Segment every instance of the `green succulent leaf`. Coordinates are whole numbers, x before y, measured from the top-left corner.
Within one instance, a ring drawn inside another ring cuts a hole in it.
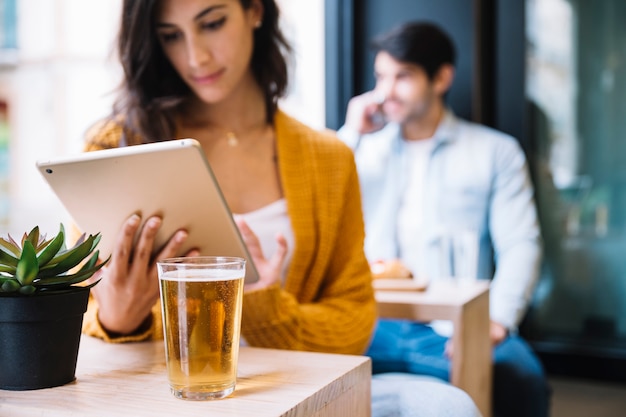
[[[99,279],[86,285],[85,281],[94,275],[109,261],[110,257],[103,262],[99,262],[99,252],[96,248],[101,239],[101,234],[91,235],[83,234],[72,248],[67,249],[65,239],[67,237],[62,223],[59,232],[51,239],[47,240],[45,235],[41,234],[38,226],[34,227],[27,235],[25,232],[19,244],[9,235],[5,238],[0,238],[0,296],[22,296],[35,295],[49,291],[60,292],[67,292],[90,288],[98,283]]]
[[[33,246],[33,248],[37,248],[37,247],[39,243],[40,235],[40,231],[38,226],[35,226],[29,233],[26,237],[25,240],[29,241]],[[25,242],[23,240],[22,244],[23,246]]]
[[[50,244],[57,238],[59,234],[63,234],[64,238],[66,235],[65,230],[63,225],[61,222],[59,232],[54,238],[47,240],[45,235],[41,237],[40,238],[39,244],[36,248],[36,250],[38,254]],[[64,239],[62,239],[62,240],[64,244]]]
[[[5,250],[0,250],[0,264],[4,267],[12,268],[12,271],[10,270],[5,270],[4,272],[14,272],[17,266],[19,259],[4,251]],[[18,255],[19,257],[19,253],[18,251]]]
[[[12,279],[4,281],[0,287],[0,292],[10,293],[18,291],[21,286],[15,279]]]
[[[83,259],[89,255],[93,249],[92,243],[96,237],[94,236],[90,236],[86,240],[65,251],[56,253],[58,254],[51,260],[50,260],[46,266],[42,268],[42,271],[46,271],[46,276],[59,275],[79,264]]]
[[[61,276],[44,278],[36,284],[37,286],[44,285],[47,287],[69,284],[70,285],[79,283],[84,281],[91,277],[109,261],[110,257],[103,262],[97,265],[96,264],[99,254],[97,250],[89,260],[78,272]]]
[[[90,252],[94,250],[96,248],[100,241],[102,236],[101,235],[99,232],[98,234],[93,237],[92,245],[91,246],[91,250]]]
[[[37,288],[32,285],[27,285],[19,288],[19,293],[25,295],[29,295],[33,294],[36,290],[36,289]]]
[[[17,242],[17,240],[16,242],[10,234],[8,236],[9,241],[14,245],[19,248],[21,247]]]
[[[75,246],[77,246],[81,244],[85,241],[87,235],[85,234],[87,233],[83,233],[77,240],[75,244]]]
[[[83,271],[94,267],[96,264],[98,260],[99,255],[99,251],[96,251],[91,257],[88,262],[86,262],[83,266],[80,271]],[[110,257],[109,255],[109,258],[102,263],[105,264],[109,261]]]
[[[10,241],[3,238],[0,238],[0,252],[3,252],[11,254],[17,257],[19,257],[21,251],[19,246],[17,246],[13,240],[12,238]]]
[[[29,240],[25,240],[21,256],[16,267],[16,278],[21,285],[31,285],[39,272],[39,267],[34,247]]]
[[[44,266],[53,259],[56,254],[60,251],[63,245],[65,238],[63,230],[62,229],[59,233],[38,256],[38,262],[40,268]]]
[[[100,282],[102,278],[99,278],[99,279],[89,284],[84,286],[84,288],[91,288],[93,287]]]
[[[28,234],[24,233],[22,237],[21,242],[22,249],[23,249],[25,242],[28,241],[32,244],[35,249],[38,246],[40,234],[38,225],[37,227],[36,225]]]
[[[45,236],[43,236],[40,240],[38,246],[35,247],[36,251],[37,255],[38,254],[48,246],[54,239],[55,238],[47,240],[46,241]]]

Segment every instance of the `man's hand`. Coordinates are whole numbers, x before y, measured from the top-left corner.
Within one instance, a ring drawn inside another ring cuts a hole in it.
[[[382,128],[385,124],[384,118],[381,111],[381,106],[384,98],[372,90],[358,96],[353,97],[348,104],[346,119],[346,126],[361,134],[371,133]]]
[[[490,336],[492,347],[494,347],[501,343],[508,335],[508,329],[504,326],[496,322],[492,321],[490,323]],[[445,349],[445,355],[450,359],[452,359],[453,355],[452,339],[450,339],[446,342]]]
[[[508,335],[508,329],[504,326],[496,322],[492,321],[490,323],[490,337],[492,344],[494,347],[501,343]]]

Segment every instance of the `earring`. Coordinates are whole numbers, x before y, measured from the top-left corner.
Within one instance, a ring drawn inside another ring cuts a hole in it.
[[[260,28],[262,25],[262,21],[260,20],[256,22],[254,26],[256,28]]]

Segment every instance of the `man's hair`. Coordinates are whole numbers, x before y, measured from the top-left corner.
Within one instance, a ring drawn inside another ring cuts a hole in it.
[[[407,22],[396,27],[374,39],[372,43],[373,49],[377,52],[383,51],[389,54],[397,61],[414,64],[423,68],[428,77],[432,80],[442,65],[446,64],[455,65],[456,54],[454,45],[450,37],[436,24],[429,22]]]

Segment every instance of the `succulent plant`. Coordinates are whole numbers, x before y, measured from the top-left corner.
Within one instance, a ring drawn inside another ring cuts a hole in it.
[[[94,251],[99,242],[101,237],[100,233],[87,236],[83,234],[72,248],[67,248],[65,244],[65,230],[61,223],[59,233],[51,239],[47,240],[45,235],[40,235],[39,226],[34,227],[28,234],[24,234],[19,245],[9,234],[6,238],[0,237],[0,296],[25,296],[56,292],[74,291],[95,285],[99,281],[86,285],[76,285],[91,277],[108,262],[108,259],[98,264],[99,251]],[[90,258],[75,270],[84,260]]]

